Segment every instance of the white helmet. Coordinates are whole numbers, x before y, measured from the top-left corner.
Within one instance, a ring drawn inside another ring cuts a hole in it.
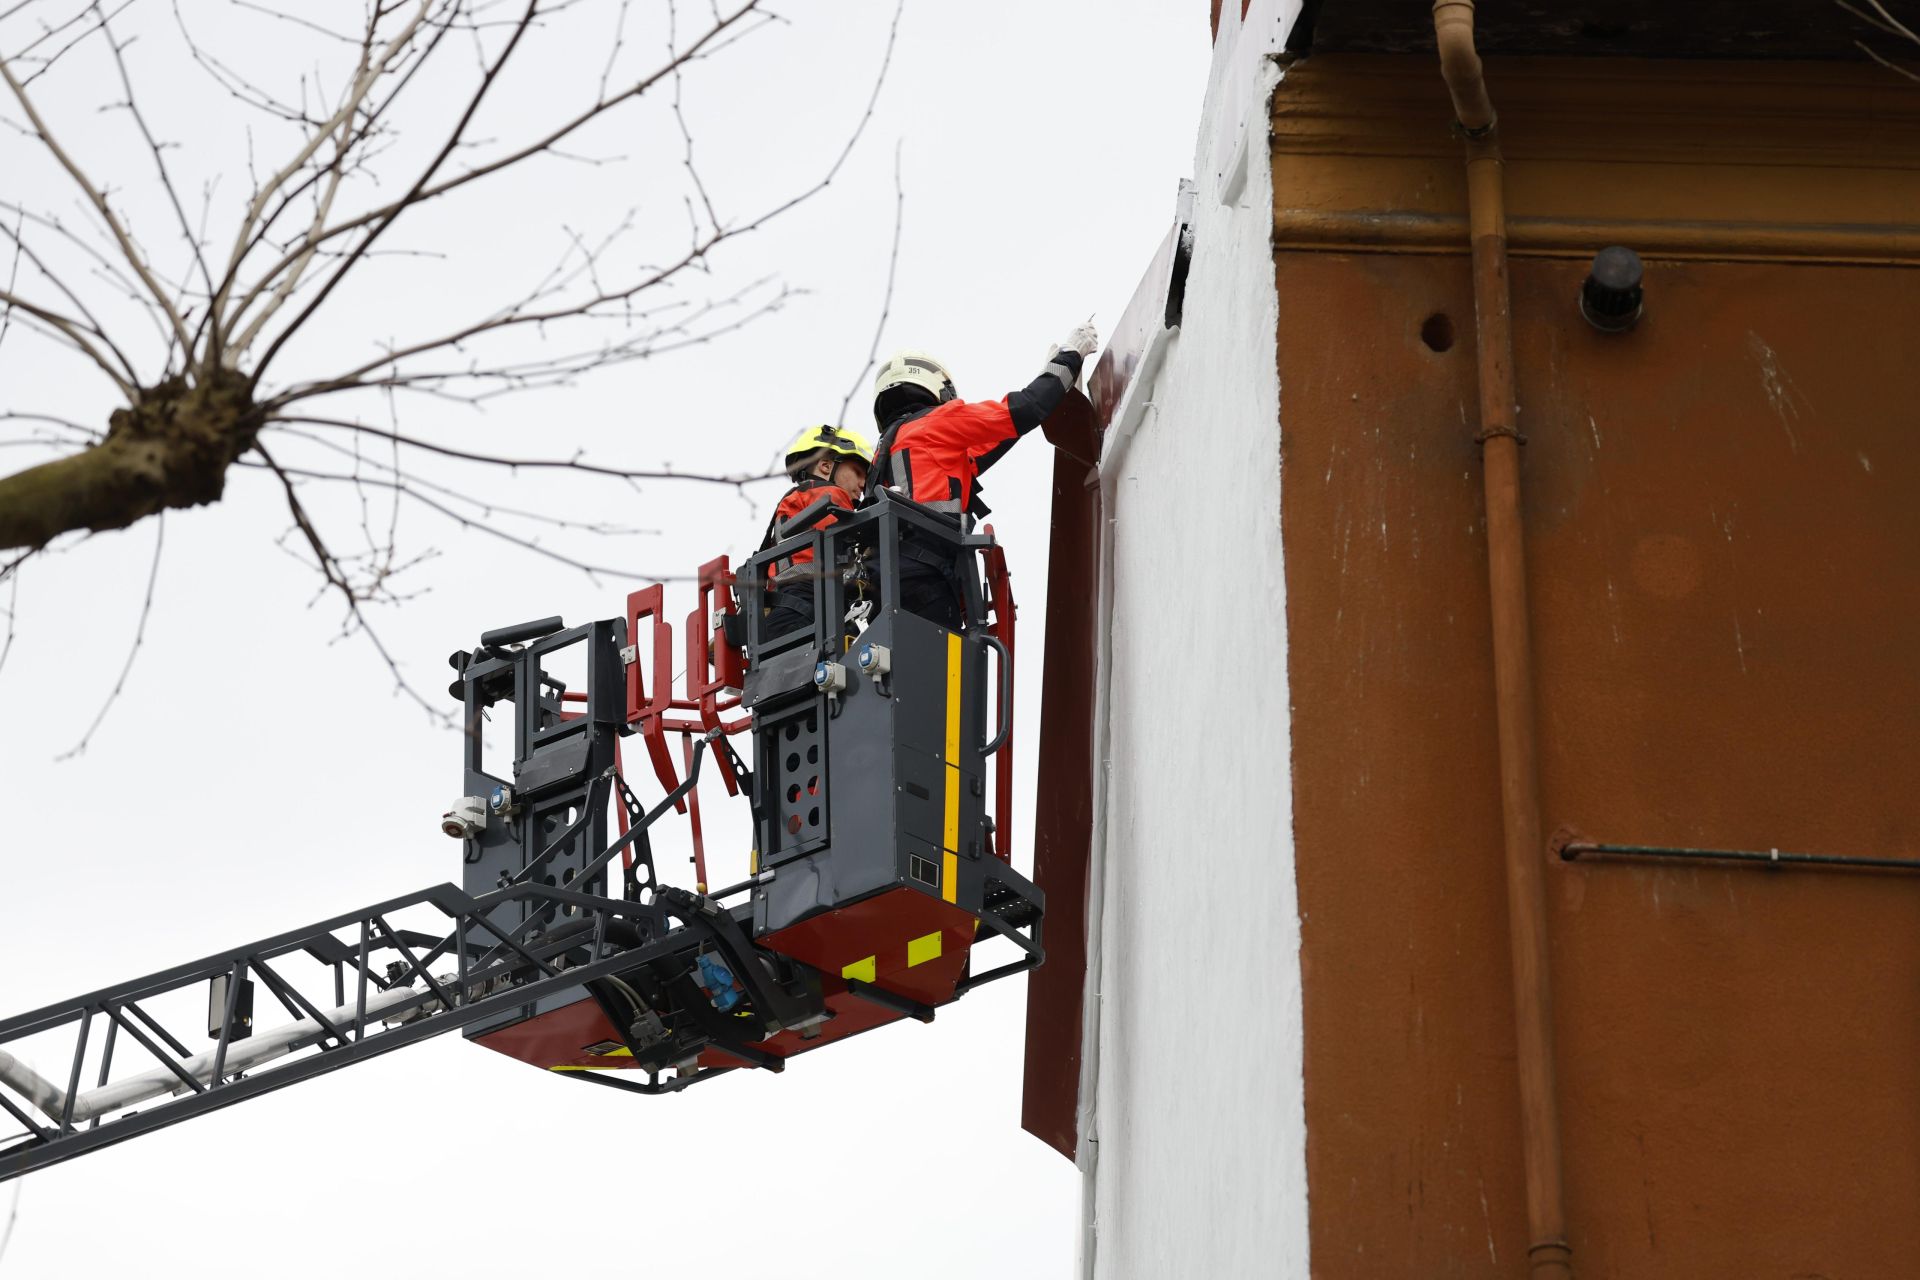
[[[928,392],[936,401],[943,402],[955,399],[957,394],[951,375],[939,361],[923,351],[909,349],[896,352],[881,365],[874,384],[875,401],[888,390],[902,386],[913,386]]]

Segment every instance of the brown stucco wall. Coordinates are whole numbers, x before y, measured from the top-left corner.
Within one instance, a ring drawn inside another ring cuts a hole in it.
[[[1512,270],[1545,828],[1571,823],[1598,840],[1920,856],[1920,382],[1920,272],[1900,262],[1825,266],[1803,254],[1717,263],[1710,252],[1649,259],[1647,321],[1624,338],[1594,334],[1572,304],[1585,265],[1546,244]],[[1525,1237],[1498,804],[1468,265],[1464,253],[1313,251],[1286,246],[1276,254],[1294,795],[1302,930],[1312,1260],[1316,1276],[1523,1276]],[[1920,1230],[1920,876],[1552,863],[1547,868],[1568,1220],[1580,1275],[1645,1277],[1890,1277],[1914,1274]],[[1316,173],[1340,175],[1345,157],[1286,150],[1276,154],[1276,203],[1310,201]],[[1582,193],[1535,175],[1519,215],[1578,220]],[[1701,183],[1697,170],[1665,158],[1630,171],[1645,183]],[[1830,197],[1816,164],[1751,179],[1802,184],[1811,204]],[[1436,353],[1420,337],[1429,316],[1449,316],[1457,342]],[[1906,182],[1920,157],[1895,148],[1881,157]],[[1552,134],[1536,128],[1530,146],[1550,156]],[[1350,171],[1331,180],[1354,208]],[[1731,205],[1701,221],[1737,222]]]

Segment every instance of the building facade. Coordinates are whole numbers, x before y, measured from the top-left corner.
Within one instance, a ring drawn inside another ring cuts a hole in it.
[[[1047,734],[1085,742],[1083,787],[1042,787],[1041,880],[1057,903],[1086,883],[1085,952],[1054,945],[1033,990],[1028,1122],[1086,1171],[1083,1267],[1087,1276],[1904,1276],[1920,1231],[1920,880],[1908,870],[1775,860],[1779,852],[1920,861],[1920,406],[1920,89],[1855,46],[1899,61],[1903,46],[1838,9],[1809,18],[1801,5],[1481,5],[1477,38],[1498,123],[1502,245],[1489,242],[1425,6],[1258,1],[1222,12],[1194,174],[1177,219],[1095,379],[1098,438],[1065,453],[1056,516],[1056,574],[1099,603],[1049,622],[1048,700],[1086,713],[1048,721]],[[1588,271],[1605,247],[1631,248],[1644,266],[1638,323],[1608,332],[1603,294]],[[1499,448],[1518,456],[1521,577],[1489,577],[1507,542],[1484,469]],[[1495,603],[1519,599],[1522,683]],[[1510,308],[1511,357],[1486,346],[1496,306]],[[1068,1081],[1055,1027],[1070,1011],[1078,1029]],[[1510,375],[1511,407],[1482,398]]]

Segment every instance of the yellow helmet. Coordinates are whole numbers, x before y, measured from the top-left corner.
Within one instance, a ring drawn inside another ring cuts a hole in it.
[[[869,463],[873,455],[873,447],[863,435],[849,429],[827,425],[810,426],[800,433],[788,447],[785,457],[786,468],[790,471],[809,465],[823,452],[852,458],[864,463]]]

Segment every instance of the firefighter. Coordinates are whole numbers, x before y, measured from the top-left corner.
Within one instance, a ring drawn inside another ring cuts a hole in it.
[[[978,475],[1002,458],[1019,439],[1040,425],[1076,384],[1085,358],[1099,347],[1095,328],[1089,323],[1078,326],[1062,345],[1051,349],[1042,372],[1025,388],[991,403],[961,401],[946,367],[922,351],[901,351],[884,362],[875,381],[875,416],[882,435],[866,485],[869,496],[883,487],[895,488],[918,503],[954,517],[984,517],[989,510],[979,495]],[[963,618],[956,567],[948,553],[902,541],[901,606],[952,630],[962,630]]]
[[[784,527],[819,504],[851,510],[866,484],[871,446],[859,433],[833,426],[823,425],[807,428],[796,437],[785,454],[785,467],[794,484],[778,503],[759,547],[763,552],[788,536]],[[775,563],[769,574],[765,636],[772,637],[797,627],[812,627],[814,608],[814,583],[818,572],[811,547],[804,547]],[[828,515],[806,527],[819,528],[831,524],[835,517]]]

